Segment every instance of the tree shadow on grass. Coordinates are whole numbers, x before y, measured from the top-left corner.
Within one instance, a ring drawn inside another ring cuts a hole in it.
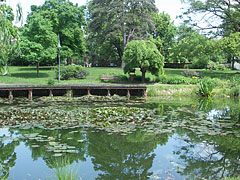
[[[36,67],[26,67],[22,68],[18,68],[20,69],[17,71],[36,71]],[[50,71],[54,68],[52,67],[39,67],[40,72],[42,70]]]
[[[38,77],[36,72],[30,72],[28,73],[12,73],[8,76],[22,78],[45,78],[49,77],[49,74],[47,73],[42,73],[40,72]]]

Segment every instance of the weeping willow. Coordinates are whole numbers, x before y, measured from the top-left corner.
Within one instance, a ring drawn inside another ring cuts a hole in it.
[[[9,58],[15,54],[20,52],[20,38],[18,30],[13,24],[14,16],[12,12],[12,8],[8,6],[7,6],[5,2],[0,0],[0,73],[4,72],[3,75],[7,75],[8,71],[7,65],[8,63]],[[17,7],[17,21],[20,21],[22,16],[22,10],[20,4],[18,4]]]

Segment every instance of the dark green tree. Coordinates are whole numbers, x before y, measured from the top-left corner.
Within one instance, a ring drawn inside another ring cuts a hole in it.
[[[56,44],[56,38],[59,34],[62,48],[61,53],[62,57],[70,61],[75,57],[79,58],[84,56],[85,50],[84,31],[83,33],[82,27],[85,22],[84,6],[79,8],[78,4],[74,5],[74,4],[67,0],[46,0],[42,6],[31,6],[32,12],[28,15],[27,20],[27,27],[31,27],[31,23],[33,25],[37,23],[43,27],[38,29],[37,34],[42,37],[39,37],[42,41],[38,43],[42,43],[44,39],[44,34],[47,42],[43,43],[47,45],[51,45],[50,50],[48,47],[48,52],[42,54],[44,60],[44,56],[50,56],[51,53],[56,59],[56,51],[57,53]],[[27,35],[29,39],[37,31],[31,32],[30,30]],[[55,47],[54,53],[53,51],[52,47]],[[36,22],[36,20],[41,20],[40,22]]]
[[[237,33],[232,33],[228,36],[221,39],[220,42],[220,47],[222,50],[228,57],[232,63],[232,69],[234,69],[234,65],[235,61],[239,60],[240,56],[240,32],[235,32]]]
[[[140,69],[142,73],[142,82],[145,82],[145,75],[147,71],[151,72],[152,74],[157,76],[158,75],[163,72],[164,61],[164,57],[162,56],[157,48],[157,47],[152,41],[148,40],[134,40],[130,42],[129,42],[125,50],[124,54],[123,59],[126,64],[125,69],[124,67],[124,72],[127,73],[135,69],[136,68],[140,68]]]
[[[22,33],[21,50],[22,51],[21,58],[29,62],[29,64],[35,63],[37,68],[37,74],[39,77],[39,65],[41,64],[50,65],[48,64],[53,64],[57,56],[57,48],[56,50],[57,42],[57,36],[53,31],[53,29],[51,23],[45,19],[41,15],[36,13],[31,15],[31,19],[28,23],[24,29]]]
[[[179,33],[177,36],[177,41],[174,45],[171,50],[171,55],[170,57],[172,62],[184,63],[189,62],[193,63],[196,68],[205,68],[210,60],[213,53],[214,48],[214,40],[210,40],[205,36],[194,30],[184,25],[179,27]]]
[[[170,55],[171,49],[174,45],[175,41],[175,37],[177,32],[177,28],[176,28],[171,20],[169,15],[164,13],[155,13],[152,15],[152,19],[154,23],[155,27],[155,31],[153,32],[153,36],[156,41],[158,41],[156,44],[159,50],[164,57],[166,62],[169,62]],[[157,43],[161,43],[160,47]]]
[[[107,0],[93,0],[90,2],[89,9],[90,17],[89,30],[96,43],[100,45],[105,41],[109,41],[115,48],[123,67],[124,63],[122,60],[123,52],[129,42],[133,39],[144,39],[148,38],[151,29],[153,25],[151,18],[151,13],[156,11],[155,0],[121,0],[113,0],[115,1]]]

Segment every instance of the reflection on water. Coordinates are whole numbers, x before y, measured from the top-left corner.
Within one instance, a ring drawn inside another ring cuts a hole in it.
[[[53,173],[54,169],[70,165],[75,168],[78,177],[85,179],[178,179],[219,179],[227,176],[234,177],[238,177],[240,173],[240,105],[239,100],[222,100],[218,102],[213,100],[185,101],[180,102],[179,100],[167,101],[155,99],[145,102],[139,103],[130,102],[121,104],[121,106],[126,105],[131,107],[136,106],[141,108],[154,109],[156,113],[156,118],[153,123],[143,127],[139,127],[135,130],[128,133],[112,133],[94,128],[75,128],[48,130],[50,129],[22,129],[10,127],[9,129],[0,128],[0,179],[48,179],[54,177]],[[61,107],[56,108],[66,109],[69,103],[64,108],[64,103],[61,102]],[[80,106],[75,104],[72,108],[67,108],[69,111]],[[8,109],[6,104],[1,106],[2,109]],[[109,102],[103,106],[113,106]],[[23,105],[20,102],[19,107]]]

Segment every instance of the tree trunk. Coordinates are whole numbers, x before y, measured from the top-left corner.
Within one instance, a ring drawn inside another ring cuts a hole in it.
[[[125,16],[125,0],[122,0],[122,4],[123,2],[122,7],[122,26],[123,40],[123,53],[125,49],[127,44],[126,33],[125,20],[124,22]],[[122,58],[121,62],[122,60],[121,68],[124,68],[125,67],[125,63]]]
[[[233,67],[231,67],[233,71],[234,69],[235,60],[233,56],[232,58],[232,62],[231,66]]]
[[[142,76],[142,83],[145,83],[145,80],[146,68],[141,68]]]
[[[39,62],[36,62],[37,73],[37,77],[39,77]]]

